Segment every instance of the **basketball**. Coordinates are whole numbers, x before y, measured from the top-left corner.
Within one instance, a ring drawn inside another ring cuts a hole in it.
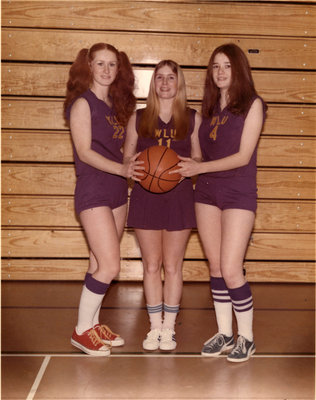
[[[139,177],[141,186],[145,189],[153,193],[164,193],[172,190],[179,182],[182,176],[178,173],[169,175],[170,171],[177,169],[178,162],[180,161],[175,151],[165,146],[152,146],[144,150],[136,160],[144,161],[143,168],[144,166],[143,176]]]

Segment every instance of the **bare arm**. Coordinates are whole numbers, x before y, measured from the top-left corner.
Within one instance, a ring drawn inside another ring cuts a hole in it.
[[[70,117],[70,126],[73,142],[80,160],[85,163],[95,168],[105,172],[126,177],[131,177],[133,168],[129,165],[125,165],[111,160],[103,156],[91,148],[92,137],[91,126],[91,115],[88,103],[85,99],[79,98],[72,107]]]
[[[136,130],[136,112],[131,117],[128,123],[127,128],[127,133],[124,145],[123,154],[123,163],[126,164],[130,163],[133,159],[136,167],[133,174],[131,176],[135,181],[139,181],[138,176],[144,175],[140,172],[145,168],[142,167],[143,161],[135,161],[140,153],[136,153],[138,134]]]
[[[199,140],[198,133],[200,125],[201,125],[202,119],[201,115],[197,112],[196,111],[195,117],[195,121],[194,130],[191,135],[191,158],[199,163],[202,159],[202,155]]]
[[[194,163],[189,159],[181,157],[182,161],[178,164],[180,168],[179,172],[184,176],[193,176],[193,175],[211,172],[224,171],[241,167],[247,165],[249,162],[259,139],[263,123],[263,106],[260,99],[256,99],[253,103],[246,118],[241,138],[240,148],[238,152],[218,160],[198,163]]]

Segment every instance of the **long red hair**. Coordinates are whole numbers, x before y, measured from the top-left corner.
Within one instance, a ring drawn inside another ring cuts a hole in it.
[[[64,102],[64,115],[66,116],[67,108],[72,104],[74,100],[88,89],[92,82],[92,75],[90,67],[90,63],[94,59],[96,51],[104,50],[108,50],[114,53],[118,61],[118,70],[117,75],[113,83],[111,84],[109,92],[118,121],[125,127],[136,106],[136,99],[133,93],[135,80],[133,70],[128,58],[124,52],[120,52],[112,45],[105,43],[96,43],[89,49],[84,48],[80,50],[74,62],[70,68],[67,86],[66,98]]]
[[[204,117],[209,117],[212,113],[214,108],[220,97],[220,91],[213,81],[213,65],[215,56],[220,53],[225,54],[229,59],[231,66],[232,77],[231,84],[228,90],[228,103],[227,107],[233,114],[243,114],[247,113],[253,99],[257,94],[251,72],[251,69],[247,58],[244,52],[238,46],[233,43],[228,43],[218,47],[213,51],[208,64],[206,78],[204,88],[204,94],[202,104],[202,113]]]

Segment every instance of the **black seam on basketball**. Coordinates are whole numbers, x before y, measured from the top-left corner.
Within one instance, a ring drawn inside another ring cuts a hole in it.
[[[153,182],[153,180],[156,176],[156,172],[164,155],[168,149],[167,147],[162,154],[160,158],[158,164],[157,162],[156,168],[154,172],[154,175],[149,174],[147,175],[153,176],[153,177],[149,185],[148,189],[150,190],[151,188],[151,186]],[[149,159],[149,153],[150,149],[149,147],[147,153]],[[149,165],[149,171],[150,169],[150,163]],[[159,185],[159,182],[158,183]]]
[[[148,148],[146,154],[147,152],[147,158],[149,172],[151,170],[150,159],[149,155],[150,149],[151,148]],[[149,184],[148,188],[149,192],[154,179],[154,175],[153,175],[148,172],[146,177],[151,176],[152,178]]]

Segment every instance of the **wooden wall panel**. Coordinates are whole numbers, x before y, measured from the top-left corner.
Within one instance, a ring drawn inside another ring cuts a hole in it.
[[[240,46],[246,53],[253,68],[267,68],[300,69],[305,70],[315,67],[316,43],[312,38],[288,37],[269,37],[253,36],[253,31],[250,37],[236,36],[203,35],[199,34],[139,33],[110,32],[96,31],[75,31],[71,30],[59,31],[40,29],[28,29],[2,28],[2,59],[10,61],[18,61],[64,62],[71,63],[78,52],[81,48],[89,48],[94,43],[107,41],[130,55],[131,62],[135,64],[155,64],[162,59],[173,59],[183,66],[207,66],[212,49],[224,43],[233,42]],[[170,46],[165,45],[170,42]]]
[[[30,98],[14,98],[4,97],[2,100],[2,129],[19,129],[40,130],[46,129],[53,130],[68,130],[62,115],[63,105],[63,99],[56,100],[47,98],[38,99]],[[298,137],[311,136],[315,136],[316,114],[314,106],[307,105],[270,104],[268,111],[268,116],[263,129],[263,134],[276,135],[293,135]],[[200,103],[190,103],[190,106],[198,111],[200,110]],[[142,102],[139,106],[145,106]]]
[[[4,95],[23,95],[61,97],[65,95],[65,89],[68,76],[69,66],[65,67],[40,66],[16,65],[5,64],[3,71],[3,75],[2,79]],[[315,88],[313,84],[316,80],[316,74],[313,72],[304,72],[303,77],[301,72],[258,71],[254,71],[253,76],[258,93],[263,97],[266,102],[272,101],[277,102],[312,103],[316,103],[316,99]],[[203,89],[205,77],[205,70],[199,71],[185,68],[184,73],[187,89],[187,96],[189,100],[201,100],[203,96]],[[136,83],[136,88],[135,95],[139,98],[146,98],[148,93],[150,81],[152,75],[153,69],[134,68]],[[22,85],[25,80],[27,82],[27,86]]]
[[[2,136],[3,161],[64,162],[73,162],[73,154],[71,137],[70,133],[53,131],[53,133],[49,132],[11,131],[4,130]],[[267,137],[263,136],[259,142],[258,153],[258,166],[263,166],[270,167],[282,165],[284,167],[315,167],[316,157],[316,141],[312,138],[280,137]]]
[[[83,280],[88,267],[88,259],[4,259],[1,266],[2,272],[2,279],[9,280],[47,280],[49,275],[49,280]],[[243,264],[247,272],[247,279],[252,282],[314,282],[315,263],[311,262],[293,262],[271,261],[247,261]],[[209,277],[208,266],[206,260],[184,260],[183,267],[183,279],[186,281],[200,281],[209,282]],[[141,260],[130,260],[123,259],[121,263],[121,271],[116,279],[127,281],[141,281],[143,278],[143,269]]]
[[[12,197],[6,195],[2,197],[2,224],[6,227],[42,227],[63,228],[67,229],[81,226],[74,212],[74,202],[72,196],[18,196]],[[315,224],[315,208],[313,201],[301,201],[297,200],[287,201],[275,200],[271,201],[263,200],[259,200],[258,207],[254,229],[255,232],[295,232],[310,233],[314,232]]]
[[[258,150],[258,211],[253,233],[249,244],[245,262],[248,280],[256,282],[315,282],[315,206],[316,48],[315,33],[316,2],[273,0],[259,1],[133,0],[81,1],[68,0],[49,2],[42,0],[26,1],[6,0],[2,2],[2,231],[2,263],[3,279],[83,279],[88,260],[88,249],[81,227],[74,213],[73,195],[75,184],[75,175],[70,134],[62,115],[62,108],[69,67],[80,49],[101,41],[108,42],[127,52],[133,64],[137,83],[138,108],[144,106],[153,67],[160,59],[173,58],[183,67],[190,106],[200,111],[206,67],[212,50],[221,43],[234,42],[244,50],[250,62],[257,91],[270,106]],[[142,280],[142,267],[139,248],[133,232],[126,228],[122,243],[122,270],[117,280]],[[197,232],[191,235],[184,262],[184,280],[209,281],[208,269]]]
[[[47,1],[15,1],[3,2],[2,26],[11,26],[53,28],[114,30],[131,31],[158,32],[211,33],[236,35],[240,34],[244,35],[256,33],[258,35],[289,36],[307,36],[311,37],[316,35],[315,20],[315,8],[307,4],[289,4],[285,7],[281,4],[274,3],[240,2],[231,2],[211,1],[206,3],[172,2],[165,3],[161,2],[131,1],[108,1],[104,4],[98,1],[55,1],[47,7]]]
[[[60,229],[52,229],[48,230],[42,229],[3,229],[2,234],[2,253],[3,257],[16,258],[26,257],[27,258],[77,258],[88,257],[88,248],[82,230]],[[303,233],[263,233],[253,233],[246,255],[246,259],[251,260],[286,260],[309,261],[313,260],[314,256],[314,239],[313,234]],[[121,257],[126,258],[140,258],[140,251],[134,231],[129,230],[125,230],[122,240],[121,249]],[[196,259],[206,259],[197,232],[192,231],[185,254],[185,258]]]
[[[35,193],[39,195],[71,195],[74,193],[75,181],[74,165],[56,165],[50,164],[46,165],[38,164],[13,164],[4,164],[2,168],[2,193],[8,195],[32,195]],[[258,196],[262,199],[295,199],[314,200],[315,196],[314,175],[313,170],[303,169],[298,171],[290,169],[281,169],[259,168],[257,176],[258,184]]]

